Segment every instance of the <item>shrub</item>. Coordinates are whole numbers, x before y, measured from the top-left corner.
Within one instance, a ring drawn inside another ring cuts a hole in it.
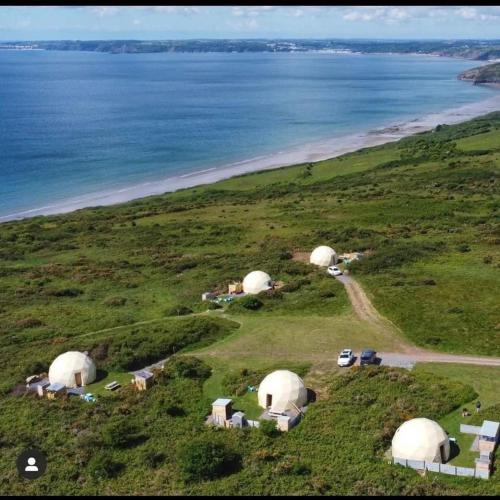
[[[127,448],[136,444],[144,440],[144,436],[140,434],[137,428],[131,423],[121,419],[117,418],[110,420],[101,432],[103,442],[106,446],[116,448]]]
[[[294,292],[300,289],[301,287],[310,283],[310,280],[306,279],[298,279],[296,280],[290,281],[283,286],[280,290],[285,293],[289,293]]]
[[[319,287],[318,292],[319,296],[323,298],[331,298],[336,296],[331,284],[329,283],[322,283]]]
[[[210,310],[215,310],[224,308],[223,307],[223,306],[214,301],[210,301],[208,304],[207,308]]]
[[[275,420],[261,420],[259,424],[259,430],[266,436],[270,437],[274,437],[278,436],[280,432],[277,428],[277,425]]]
[[[18,328],[24,329],[29,328],[34,328],[39,327],[43,325],[43,322],[37,318],[32,317],[28,317],[17,321],[15,325]]]
[[[123,297],[115,296],[114,297],[110,297],[106,298],[103,302],[103,305],[107,306],[116,307],[124,306],[127,301],[127,299]]]
[[[200,438],[186,443],[180,450],[178,458],[180,467],[187,479],[193,481],[214,479],[234,472],[239,468],[241,461],[241,457],[237,454],[228,449],[225,445]]]
[[[181,357],[173,357],[164,365],[164,373],[167,377],[172,378],[177,377],[204,380],[208,379],[211,374],[211,367],[198,358],[189,356],[183,356]]]
[[[256,310],[260,309],[263,305],[263,303],[259,298],[249,295],[246,296],[231,304],[231,306],[236,305],[234,306],[238,305],[246,309],[251,310]]]
[[[457,248],[458,251],[462,253],[470,252],[471,250],[470,246],[467,244],[460,244]]]
[[[192,314],[194,312],[189,307],[180,305],[177,305],[167,310],[165,314],[167,316],[180,316]]]
[[[142,462],[152,469],[154,469],[161,465],[165,460],[166,457],[163,453],[152,450],[146,450],[142,456]]]
[[[246,368],[239,369],[241,370],[230,371],[224,375],[221,381],[221,385],[225,392],[230,395],[239,396],[246,394],[249,385],[257,386],[267,373],[267,370],[250,370]]]
[[[93,456],[90,461],[87,468],[91,477],[95,480],[99,481],[115,477],[124,469],[124,465],[112,459],[108,454],[104,453],[100,453]]]
[[[64,288],[62,289],[50,289],[46,291],[46,295],[58,297],[76,297],[84,293],[83,290],[76,288]]]
[[[165,409],[165,413],[170,416],[175,417],[182,417],[186,415],[186,413],[184,409],[183,408],[176,405],[170,405]]]

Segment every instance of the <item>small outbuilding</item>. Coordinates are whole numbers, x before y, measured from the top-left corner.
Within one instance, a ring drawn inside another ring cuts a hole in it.
[[[319,246],[314,249],[310,256],[310,263],[318,266],[327,267],[333,265],[337,263],[337,255],[334,249],[328,246]]]
[[[147,390],[153,386],[154,378],[154,374],[146,370],[142,370],[134,373],[134,378],[132,382],[138,390]]]
[[[57,397],[61,397],[66,395],[66,388],[64,384],[58,383],[51,383],[50,385],[46,387],[45,391],[48,399],[56,399]]]
[[[240,282],[233,282],[228,285],[228,293],[231,294],[239,294],[243,292],[243,284]]]
[[[257,294],[263,291],[267,290],[272,289],[273,285],[271,278],[268,274],[262,271],[257,270],[249,273],[245,277],[243,281],[243,292],[250,294]]]
[[[233,413],[232,406],[232,400],[225,398],[220,398],[212,403],[212,420],[213,424],[218,426],[227,427],[231,418]]]
[[[217,298],[217,296],[215,293],[211,292],[204,292],[202,295],[202,301],[208,301],[213,300]]]
[[[267,375],[261,383],[258,390],[258,402],[261,407],[267,409],[272,413],[282,414],[288,410],[296,410],[307,404],[307,389],[301,378],[296,374],[288,370],[278,370]]]
[[[478,435],[479,436],[478,443],[480,454],[487,454],[493,452],[499,440],[500,432],[500,423],[494,421],[484,420]]]
[[[447,434],[437,422],[426,418],[414,418],[403,423],[395,432],[392,442],[392,457],[402,459],[417,460],[444,463],[449,459],[450,453],[450,442]]]
[[[54,360],[49,369],[49,379],[52,384],[61,384],[69,388],[84,386],[94,382],[96,378],[96,367],[92,359],[85,353],[74,351],[69,351],[60,355]]]

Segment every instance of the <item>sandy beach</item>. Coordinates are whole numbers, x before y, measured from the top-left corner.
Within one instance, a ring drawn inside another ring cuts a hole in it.
[[[485,100],[412,119],[408,121],[397,123],[363,132],[297,146],[271,155],[261,156],[219,167],[212,167],[196,172],[166,178],[109,191],[96,192],[26,211],[0,216],[0,222],[37,216],[71,212],[82,208],[116,204],[148,196],[166,193],[185,188],[212,183],[238,175],[258,171],[323,160],[339,156],[359,149],[396,141],[407,136],[432,129],[439,124],[456,124],[490,112],[500,110],[500,94]]]

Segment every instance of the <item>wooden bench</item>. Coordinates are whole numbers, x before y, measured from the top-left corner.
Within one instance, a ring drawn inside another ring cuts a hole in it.
[[[117,381],[113,381],[105,385],[105,389],[107,390],[111,390],[112,391],[120,387],[121,386]]]

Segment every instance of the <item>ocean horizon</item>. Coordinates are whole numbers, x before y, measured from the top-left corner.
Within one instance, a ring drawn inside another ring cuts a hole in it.
[[[439,122],[457,121],[460,117],[452,110],[463,109],[463,117],[489,112],[492,102],[498,103],[498,90],[457,81],[458,73],[475,65],[473,61],[429,56],[325,53],[191,54],[112,54],[50,51],[2,51],[0,55],[0,221],[67,211],[81,207],[108,204],[216,180],[244,172],[325,158],[364,146],[393,140]],[[399,123],[397,134],[383,129]]]

